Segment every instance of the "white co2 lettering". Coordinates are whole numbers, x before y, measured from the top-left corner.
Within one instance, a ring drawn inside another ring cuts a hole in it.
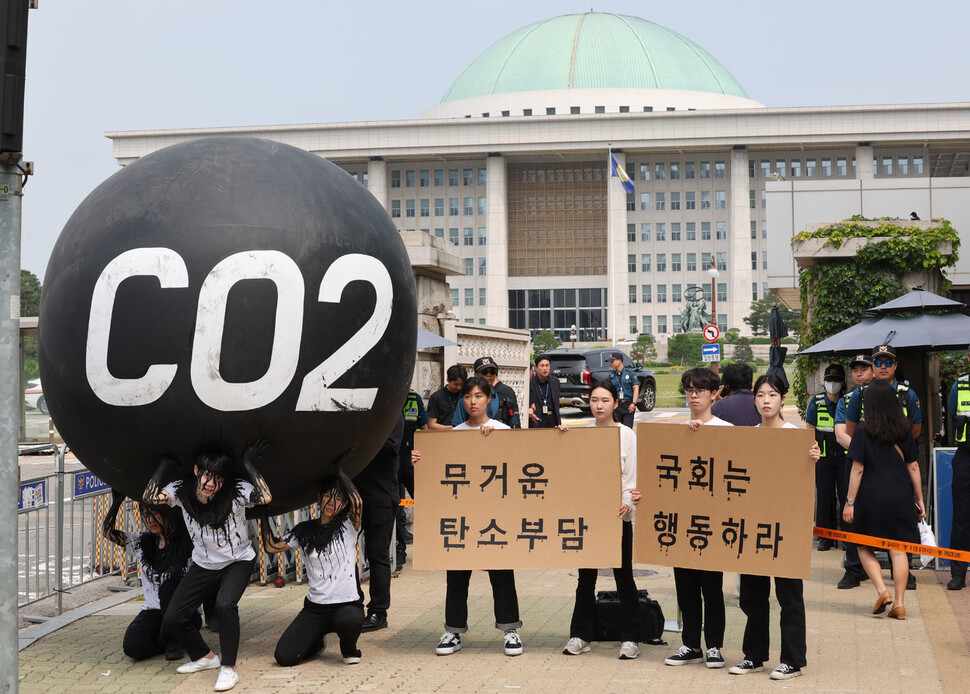
[[[277,250],[239,252],[219,262],[207,275],[200,290],[190,365],[192,387],[202,402],[219,411],[239,411],[256,409],[277,400],[296,374],[303,329],[304,281],[295,261]],[[144,248],[127,251],[109,262],[94,285],[86,344],[86,377],[96,396],[108,405],[139,406],[157,401],[174,381],[178,364],[152,364],[141,378],[118,379],[108,370],[107,359],[112,313],[118,288],[125,279],[136,276],[157,276],[161,288],[188,287],[188,273],[183,259],[174,250],[163,248]],[[335,411],[371,409],[378,388],[335,388],[331,386],[379,342],[389,324],[393,303],[393,286],[386,267],[372,255],[350,254],[339,257],[327,270],[319,287],[318,302],[339,303],[345,288],[353,281],[367,281],[375,290],[376,300],[372,315],[350,339],[304,377],[296,407],[296,411]],[[278,290],[275,330],[269,366],[261,378],[245,383],[230,383],[221,378],[220,365],[228,293],[237,282],[253,279],[269,279]]]

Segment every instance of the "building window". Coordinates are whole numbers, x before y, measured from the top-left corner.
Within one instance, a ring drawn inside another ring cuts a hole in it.
[[[650,193],[640,193],[640,211],[650,211]]]
[[[453,307],[457,307],[459,304],[459,289],[451,289],[452,297],[452,303]]]
[[[464,274],[467,276],[472,276],[474,271],[473,264],[473,258],[464,258]]]
[[[657,254],[656,259],[656,266],[657,272],[666,272],[667,270],[666,254]]]
[[[434,231],[435,236],[438,238],[444,239],[444,228],[436,228]]]
[[[762,287],[762,296],[768,296],[769,292],[768,286],[767,282],[763,282]]]
[[[487,227],[478,227],[478,245],[483,246],[487,244]]]
[[[801,160],[791,160],[790,165],[791,173],[791,177],[796,178],[801,177],[802,171]]]
[[[687,241],[696,241],[696,222],[686,222],[685,239]]]
[[[401,218],[401,209],[400,200],[391,200],[391,218]]]
[[[749,178],[756,178],[756,162],[752,159],[748,159],[748,174]]]
[[[477,172],[478,178],[478,185],[483,186],[487,186],[487,172],[486,168],[478,168]]]
[[[761,238],[766,240],[767,236],[767,224],[766,220],[762,220],[761,223]]]
[[[882,175],[893,175],[893,157],[888,156],[882,158]]]
[[[449,186],[457,187],[459,184],[459,174],[458,169],[449,169],[448,176]]]
[[[753,251],[750,253],[751,257],[751,266],[753,270],[757,270],[757,251]]]
[[[467,227],[463,229],[463,237],[465,246],[474,246],[474,239],[473,228]]]
[[[817,160],[813,158],[810,159],[806,159],[805,164],[805,173],[806,177],[817,177]]]
[[[628,297],[629,303],[636,303],[637,299],[637,289],[636,285],[628,285]]]
[[[766,190],[762,189],[760,192],[761,204],[761,208],[764,209],[766,208]]]
[[[845,157],[840,157],[836,159],[836,176],[844,176],[848,175],[848,171],[847,160]]]
[[[602,114],[605,113],[605,106],[595,106],[594,108],[594,112],[598,114]],[[580,112],[578,111],[579,107],[575,107],[577,108],[577,113]]]
[[[681,207],[680,192],[670,192],[670,210],[680,210]]]
[[[715,161],[715,179],[722,179],[726,178],[726,167],[724,161]]]
[[[704,210],[711,208],[711,191],[701,191],[700,196],[700,200],[701,204],[700,209]]]
[[[546,107],[546,115],[555,115],[556,113],[556,108],[554,107]]]
[[[677,222],[675,223],[671,223],[671,228],[670,241],[681,241],[681,223]]]
[[[641,303],[652,303],[652,285],[641,285]]]
[[[679,303],[682,299],[682,293],[681,289],[682,285],[680,284],[671,284],[671,301],[675,303]]]
[[[924,173],[923,166],[923,156],[913,156],[913,175],[921,175]]]
[[[726,240],[726,221],[715,221],[716,236],[716,240]]]
[[[635,194],[631,193],[626,193],[626,211],[636,211],[636,201]]]
[[[405,216],[409,218],[415,218],[415,202],[412,198],[405,201]]]
[[[715,191],[715,209],[726,209],[726,191]]]
[[[670,180],[680,180],[680,163],[671,162],[670,165]]]
[[[487,260],[484,256],[478,259],[478,272],[479,276],[483,276],[487,275]]]
[[[526,108],[528,109],[523,109],[523,116],[532,116],[534,111],[530,108]]]
[[[419,173],[419,183],[420,187],[428,187],[430,184],[430,170],[421,170]]]
[[[784,179],[786,176],[786,160],[782,159],[775,159],[775,172]]]
[[[718,314],[717,316],[718,328],[722,333],[727,331],[727,314]]]
[[[627,242],[636,242],[636,224],[627,224]]]
[[[749,189],[749,209],[756,209],[756,191],[752,189]]]
[[[763,263],[761,263],[763,271],[767,269],[767,251],[762,251],[761,253],[762,259],[761,257],[762,262]]]
[[[651,106],[644,106],[643,108],[643,112],[651,112],[653,111],[653,107]]]
[[[655,180],[666,180],[666,168],[664,163],[655,163]]]
[[[463,197],[463,214],[466,216],[473,216],[475,211],[474,206],[474,198],[470,197]]]
[[[671,316],[672,320],[672,329],[674,334],[678,334],[681,332],[682,316],[679,314],[675,314]]]
[[[904,156],[900,156],[897,160],[897,173],[904,176],[908,174],[908,157]]]
[[[640,176],[640,180],[645,181],[650,181],[650,165],[642,162],[639,166]]]
[[[487,197],[478,197],[478,214],[481,216],[485,216],[487,207]]]
[[[699,179],[710,179],[711,165],[709,161],[701,161],[699,165]]]
[[[694,162],[685,162],[684,167],[684,176],[685,180],[691,180],[695,179],[696,167]]]
[[[666,209],[666,200],[665,193],[657,192],[655,198],[655,209],[658,211],[662,211]]]
[[[727,283],[717,283],[717,301],[727,301]]]
[[[769,178],[771,171],[770,161],[766,160],[760,160],[760,172],[761,178],[765,179]]]
[[[464,291],[464,306],[473,306],[474,302],[473,289],[467,288]]]
[[[641,241],[644,242],[649,242],[651,239],[651,223],[640,223]]]
[[[479,288],[479,306],[486,306],[486,302],[487,290],[484,288]]]
[[[434,202],[434,213],[436,217],[444,216],[444,198],[436,198]]]
[[[415,187],[416,178],[414,170],[408,170],[405,172],[406,180],[406,187]]]
[[[570,109],[570,114],[575,115],[581,114],[580,113],[580,107],[578,106],[571,106]],[[601,108],[602,107],[597,107],[597,109]],[[602,112],[598,110],[597,110],[597,112]]]
[[[636,258],[636,254],[628,254],[627,259],[628,272],[635,273],[637,268]]]
[[[696,210],[696,193],[693,191],[685,191],[685,210]]]
[[[671,255],[671,272],[681,272],[681,253],[675,253]]]
[[[630,111],[630,107],[628,106],[621,105],[619,108],[619,112],[622,113],[629,113]]]
[[[709,303],[712,301],[711,284],[705,282],[702,287],[703,291],[704,300]]]
[[[435,169],[433,173],[434,179],[434,186],[439,187],[444,185],[444,169]]]
[[[686,272],[697,272],[696,253],[686,253]]]
[[[758,301],[757,283],[753,282],[751,286],[752,292],[752,301]]]
[[[667,333],[667,323],[665,315],[657,315],[657,330],[659,334],[663,334]]]
[[[430,201],[427,199],[420,199],[420,217],[430,217]]]
[[[459,198],[449,198],[449,216],[457,216],[459,213]]]
[[[716,266],[719,271],[726,271],[727,269],[726,259],[727,253],[725,252],[716,252]]]
[[[656,223],[656,241],[666,241],[666,223]]]
[[[462,182],[464,186],[470,186],[474,185],[474,173],[472,168],[466,168],[462,170]]]
[[[753,219],[750,223],[750,239],[757,239],[757,222]]]
[[[455,247],[459,245],[459,228],[449,228],[449,239]]]
[[[656,297],[657,303],[666,303],[666,284],[657,284]]]
[[[701,241],[711,241],[711,222],[701,222]]]
[[[823,157],[821,160],[821,176],[826,177],[830,177],[832,174],[832,169],[831,158]]]
[[[651,254],[641,254],[641,272],[651,272]]]
[[[636,316],[629,316],[629,331],[631,335],[635,335],[637,332],[637,321]]]
[[[401,174],[400,170],[391,170],[391,188],[401,188]]]

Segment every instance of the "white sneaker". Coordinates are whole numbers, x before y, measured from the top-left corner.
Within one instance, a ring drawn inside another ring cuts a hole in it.
[[[636,643],[629,641],[623,641],[621,645],[618,658],[624,660],[629,660],[636,659],[640,653],[640,649]]]
[[[177,672],[181,674],[188,674],[206,670],[215,669],[220,667],[220,660],[217,654],[211,658],[203,657],[197,660],[188,662],[178,667]]]
[[[239,679],[238,673],[232,668],[227,666],[223,666],[220,671],[220,673],[213,690],[219,692],[229,691],[238,683]]]
[[[452,654],[457,651],[461,650],[461,642],[459,634],[446,631],[442,636],[435,650],[436,655],[447,655]]]
[[[589,652],[591,649],[590,643],[578,637],[571,637],[564,648],[562,652],[567,655],[578,655]]]

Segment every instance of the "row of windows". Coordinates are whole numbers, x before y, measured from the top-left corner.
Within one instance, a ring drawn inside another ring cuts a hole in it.
[[[726,179],[726,161],[714,161],[712,166],[712,161],[682,162],[631,163],[627,168],[628,175],[634,180],[646,181],[655,180],[678,180],[682,178],[686,180],[701,179],[711,179],[713,174],[713,179]]]
[[[697,222],[674,222],[669,224],[669,241],[698,241]],[[649,242],[653,239],[657,241],[668,241],[668,224],[661,222],[656,223],[639,223],[639,241],[644,242]],[[712,222],[700,222],[699,241],[710,241],[712,237]],[[726,221],[716,221],[714,225],[716,240],[726,240],[727,235],[726,226]],[[637,242],[638,232],[637,224],[627,224],[627,242]]]
[[[437,188],[445,185],[445,169],[403,170],[403,179],[405,187],[428,187],[433,184]],[[471,168],[456,169],[447,169],[447,185],[454,187],[461,185],[467,186],[478,185],[483,186],[487,185],[487,177],[486,168],[478,168],[476,178],[476,169]],[[391,188],[402,188],[402,170],[391,170]]]
[[[476,199],[472,197],[461,198],[461,206],[459,206],[459,198],[455,198],[448,198],[448,216],[458,216],[460,211],[464,216],[472,216],[476,213],[480,216],[485,216],[487,208],[487,198],[478,196],[476,205]],[[419,199],[417,210],[420,217],[431,217],[431,199]],[[434,199],[434,217],[445,217],[445,198]],[[405,199],[404,206],[405,217],[412,218],[416,216],[415,199]],[[401,200],[391,200],[391,218],[401,218]]]
[[[571,106],[569,111],[571,115],[578,115],[582,113],[581,106]],[[545,115],[557,115],[557,107],[545,107]],[[594,106],[593,112],[597,114],[602,114],[606,113],[606,106]],[[523,116],[530,116],[534,115],[534,109],[530,108],[525,108],[521,111]],[[620,105],[618,113],[630,113],[630,106]],[[642,106],[642,112],[647,113],[655,111],[653,106]],[[511,114],[511,110],[501,110],[501,117],[509,117]],[[675,111],[676,107],[666,107],[665,111],[670,112]],[[490,117],[491,112],[481,112],[482,117]],[[471,114],[466,114],[464,118],[471,118]],[[688,108],[687,111],[694,111],[694,108]]]
[[[748,174],[752,178],[759,176],[766,179],[775,174],[783,178],[850,176],[856,176],[856,157],[822,157],[804,159],[804,168],[802,159],[749,160]],[[873,157],[873,170],[876,175],[920,175],[924,173],[924,156],[898,156]]]
[[[686,191],[682,194],[678,191],[670,191],[668,208],[668,192],[639,192],[639,207],[635,193],[626,193],[626,211],[651,211],[651,195],[653,199],[653,208],[657,211],[664,211],[668,209],[672,211],[681,210],[683,201],[683,209],[688,210],[699,209],[703,210],[712,209],[712,191]],[[714,209],[726,209],[726,190],[713,191]]]
[[[475,306],[475,292],[473,288],[464,288],[464,306]],[[486,302],[487,292],[485,288],[478,288],[478,306],[486,306]],[[451,288],[453,307],[458,307],[460,298],[459,289]]]
[[[464,264],[464,276],[475,276],[476,258],[463,258]],[[487,260],[484,256],[477,258],[477,275],[482,276],[487,275]]]
[[[653,292],[654,285],[638,285],[632,285],[628,285],[628,303],[637,303],[638,299],[642,303],[666,303],[668,299],[667,284],[657,284]],[[682,284],[670,284],[670,301],[677,304],[683,300]],[[727,283],[717,283],[717,301],[727,301]],[[703,291],[705,301],[711,303],[711,284],[705,284],[700,287]],[[697,285],[687,285],[687,289],[697,289]]]
[[[627,271],[633,273],[638,271],[643,272],[668,272],[668,266],[667,259],[669,254],[663,253],[657,253],[655,266],[652,254],[640,254],[638,263],[636,254],[627,254]],[[696,253],[670,253],[670,264],[669,271],[674,272],[679,272],[683,270],[687,272],[697,272],[699,266],[701,271],[706,271],[711,261],[711,253],[705,252],[700,254],[701,263],[698,267]],[[726,270],[726,252],[715,252],[716,266],[718,270]],[[686,266],[682,268],[682,257],[686,257]],[[766,252],[762,252],[764,256],[766,260]],[[756,255],[752,252],[752,258]]]

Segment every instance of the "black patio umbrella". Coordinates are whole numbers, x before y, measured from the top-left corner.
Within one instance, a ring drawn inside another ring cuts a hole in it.
[[[939,351],[965,349],[970,345],[970,317],[960,313],[939,314],[921,313],[909,316],[886,316],[879,318],[865,318],[858,324],[799,352],[802,355],[837,355],[843,353],[867,352],[878,344],[890,344],[896,348],[922,348],[928,351]]]
[[[904,295],[878,306],[870,308],[863,312],[863,316],[880,316],[907,313],[932,311],[949,312],[959,311],[965,308],[965,304],[938,295],[920,288],[916,288]]]
[[[787,389],[790,385],[784,369],[784,364],[788,349],[780,345],[780,340],[789,335],[787,328],[781,318],[777,307],[773,306],[770,311],[769,322],[769,333],[771,340],[771,346],[769,350],[769,366],[767,373],[774,374],[780,378]]]

